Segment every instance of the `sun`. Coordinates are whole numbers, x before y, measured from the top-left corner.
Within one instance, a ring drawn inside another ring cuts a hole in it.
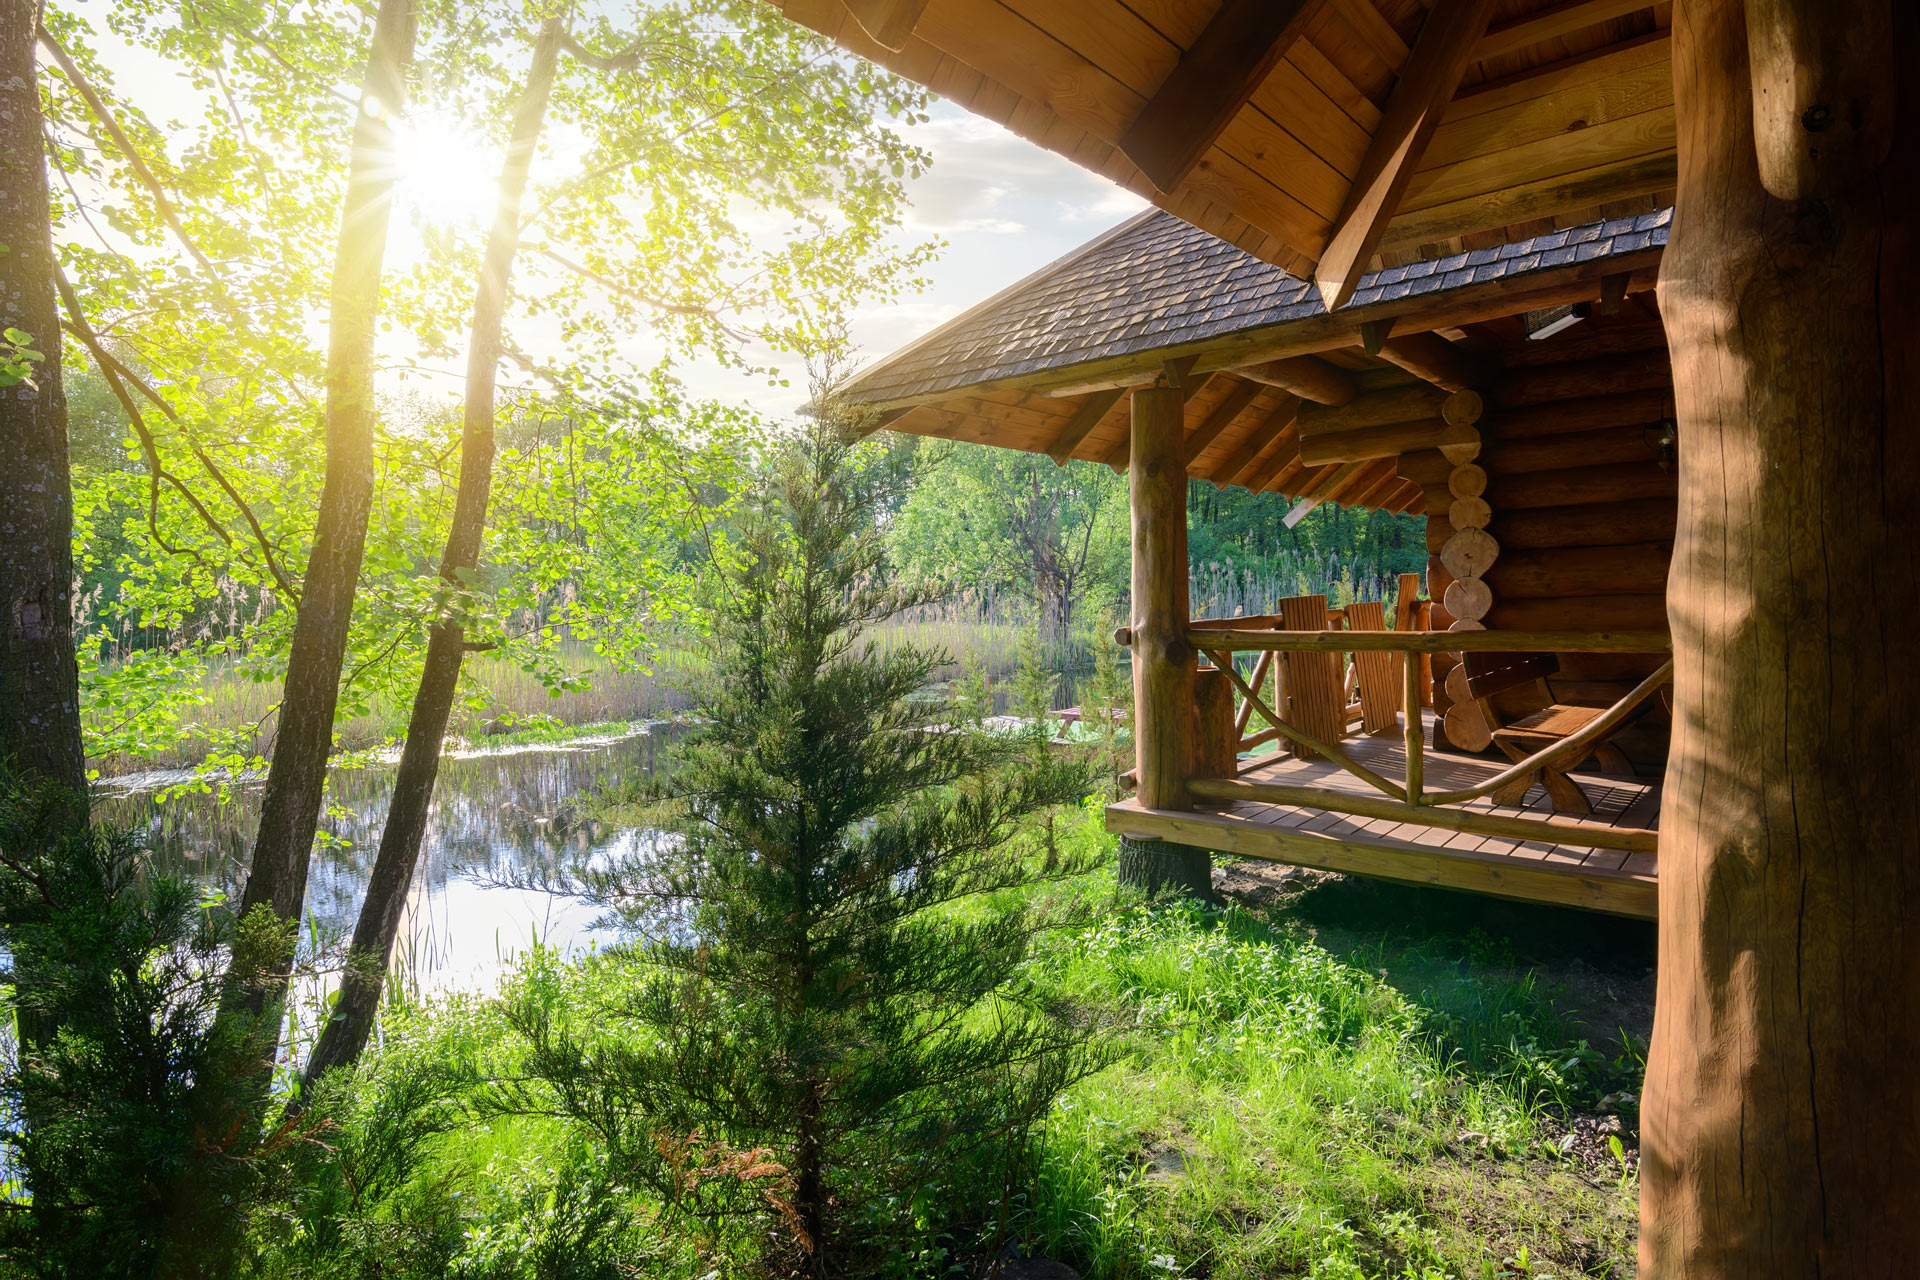
[[[450,117],[429,113],[405,118],[395,129],[396,205],[427,224],[437,226],[486,225],[492,217],[501,157],[484,142]]]

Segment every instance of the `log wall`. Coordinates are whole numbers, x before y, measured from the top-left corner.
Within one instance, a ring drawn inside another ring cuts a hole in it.
[[[1672,414],[1671,373],[1662,333],[1656,323],[1615,323],[1520,348],[1488,385],[1478,466],[1486,473],[1487,530],[1498,544],[1498,557],[1483,575],[1493,602],[1483,621],[1494,629],[1567,630],[1667,629],[1665,594],[1677,513],[1678,466],[1661,461],[1661,422]],[[1660,664],[1664,655],[1603,655],[1562,653],[1554,692],[1563,702],[1609,705]],[[1455,498],[1447,483],[1456,465],[1434,448],[1401,456],[1398,472],[1421,486],[1427,499],[1430,596],[1441,602],[1452,579],[1438,554],[1455,532],[1447,517]],[[1658,707],[1620,741],[1641,771],[1655,771],[1664,760],[1668,721]],[[1442,659],[1433,673],[1437,711],[1446,711],[1445,675],[1452,663]],[[1435,627],[1450,625],[1442,605],[1435,604]]]

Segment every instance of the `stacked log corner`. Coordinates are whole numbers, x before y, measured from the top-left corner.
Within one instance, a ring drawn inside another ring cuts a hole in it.
[[[1502,351],[1504,365],[1485,388],[1479,455],[1467,460],[1432,448],[1401,457],[1398,474],[1420,485],[1426,496],[1429,584],[1436,630],[1471,624],[1506,630],[1665,630],[1664,590],[1675,528],[1677,481],[1669,458],[1663,466],[1659,437],[1672,405],[1671,372],[1658,321],[1628,314]],[[1664,655],[1562,653],[1554,690],[1560,701],[1607,706],[1657,667]],[[1432,666],[1436,748],[1485,746],[1478,711],[1448,717],[1465,689],[1454,655],[1437,655]],[[1622,737],[1636,763],[1656,766],[1665,756],[1665,721],[1655,714]],[[1530,709],[1495,699],[1498,711],[1515,713]]]

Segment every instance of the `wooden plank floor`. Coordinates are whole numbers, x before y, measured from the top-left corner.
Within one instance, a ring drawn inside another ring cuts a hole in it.
[[[1656,856],[1487,836],[1289,806],[1243,801],[1190,812],[1147,810],[1131,798],[1107,809],[1107,828],[1122,834],[1168,839],[1257,858],[1648,918],[1655,916],[1657,893]],[[1614,778],[1578,772],[1573,775],[1595,805],[1593,815],[1554,814],[1543,788],[1532,787],[1521,806],[1496,806],[1484,798],[1458,808],[1606,827],[1658,827],[1659,780]],[[1375,796],[1380,793],[1334,764],[1278,756],[1242,777]],[[1473,786],[1506,767],[1504,762],[1430,750],[1426,755],[1426,790],[1439,791]],[[1383,735],[1349,737],[1342,745],[1355,759],[1392,780],[1404,779],[1404,752],[1397,729]]]

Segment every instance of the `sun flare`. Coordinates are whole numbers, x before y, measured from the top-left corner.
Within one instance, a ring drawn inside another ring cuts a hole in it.
[[[395,131],[396,199],[400,209],[433,226],[484,225],[492,216],[500,157],[482,140],[448,117],[429,114],[403,120]]]

